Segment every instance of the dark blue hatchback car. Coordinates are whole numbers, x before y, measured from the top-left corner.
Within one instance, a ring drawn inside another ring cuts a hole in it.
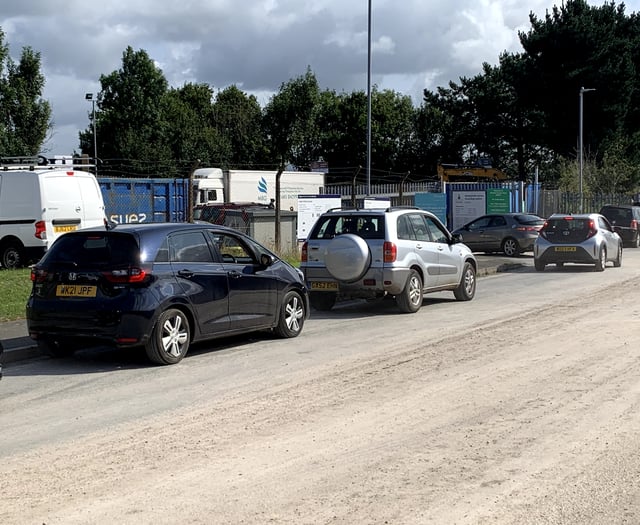
[[[44,353],[54,356],[68,355],[83,347],[108,344],[118,347],[144,346],[149,359],[158,364],[175,364],[185,356],[191,342],[259,330],[272,330],[281,337],[290,338],[300,335],[309,311],[307,290],[301,272],[252,239],[233,229],[210,224],[168,223],[118,225],[111,229],[86,228],[60,236],[32,270],[32,291],[27,304],[27,321],[29,333]]]

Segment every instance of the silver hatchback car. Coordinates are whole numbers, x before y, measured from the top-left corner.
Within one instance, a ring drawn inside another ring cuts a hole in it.
[[[534,243],[534,263],[536,271],[543,271],[548,264],[555,264],[560,267],[566,263],[588,264],[595,265],[595,271],[603,271],[607,262],[612,262],[614,267],[620,267],[622,263],[622,240],[605,217],[599,214],[555,214],[548,218],[540,231],[539,236]]]
[[[401,311],[411,313],[420,310],[424,293],[448,290],[453,291],[456,299],[462,301],[471,300],[475,294],[477,262],[471,250],[460,241],[460,236],[451,234],[434,214],[415,208],[390,208],[383,210],[332,210],[320,215],[302,248],[301,265],[310,294],[311,305],[317,310],[330,310],[338,298],[378,298],[386,296],[393,296]]]

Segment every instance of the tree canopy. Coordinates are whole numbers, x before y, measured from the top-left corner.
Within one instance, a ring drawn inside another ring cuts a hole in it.
[[[518,180],[530,180],[536,168],[546,184],[571,185],[578,152],[579,122],[583,122],[584,155],[589,167],[588,187],[595,189],[637,190],[640,178],[640,23],[637,13],[627,14],[624,5],[612,1],[593,7],[584,0],[565,0],[540,18],[530,13],[528,30],[520,33],[521,53],[502,52],[494,65],[485,63],[475,76],[459,78],[433,90],[425,89],[417,106],[407,95],[373,86],[371,93],[372,111],[371,162],[373,181],[409,176],[414,179],[435,179],[437,163],[471,162],[479,157],[491,157],[494,165]],[[147,51],[126,48],[120,69],[100,76],[101,89],[97,97],[96,126],[97,147],[103,168],[114,174],[186,175],[195,162],[227,168],[254,168],[275,169],[290,165],[305,171],[316,160],[327,161],[333,180],[351,180],[367,162],[367,95],[363,89],[347,93],[321,89],[310,66],[301,76],[284,81],[262,108],[257,99],[234,85],[218,89],[214,86],[188,83],[172,88]],[[11,155],[36,153],[43,145],[51,125],[49,104],[40,98],[44,79],[40,72],[40,55],[25,47],[19,65],[11,62],[3,36],[0,32],[0,151]],[[93,122],[79,134],[80,151],[93,156]],[[583,99],[583,115],[579,120],[579,99]]]

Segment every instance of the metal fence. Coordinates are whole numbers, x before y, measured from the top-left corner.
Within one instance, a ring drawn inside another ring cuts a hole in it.
[[[581,211],[580,203],[581,197],[579,193],[544,189],[539,185],[525,184],[514,182],[505,183],[493,182],[491,183],[452,183],[447,186],[457,191],[475,188],[501,187],[510,189],[514,196],[513,211],[527,211],[546,218],[554,213],[577,213]],[[363,208],[365,197],[388,198],[392,206],[415,206],[415,193],[440,193],[442,189],[440,182],[409,182],[404,184],[374,184],[370,186],[371,191],[367,192],[367,185],[326,185],[325,194],[341,194],[343,207],[352,207]],[[637,195],[629,194],[583,194],[582,199],[582,212],[598,212],[601,207],[606,204],[630,204],[638,200]]]

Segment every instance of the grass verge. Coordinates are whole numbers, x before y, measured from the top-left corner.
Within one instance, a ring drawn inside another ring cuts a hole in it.
[[[30,269],[26,268],[24,269],[10,270],[0,269],[0,322],[2,322],[25,318],[25,307],[31,288]]]

